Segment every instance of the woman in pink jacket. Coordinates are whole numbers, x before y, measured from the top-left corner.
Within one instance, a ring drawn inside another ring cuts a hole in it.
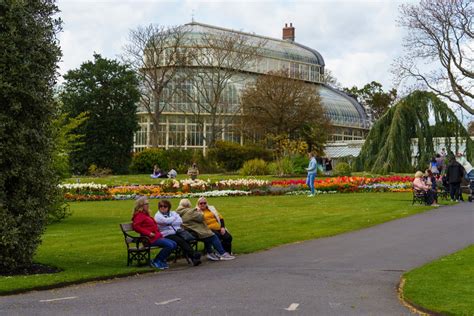
[[[161,270],[169,268],[166,260],[171,253],[177,246],[176,242],[172,240],[164,238],[160,232],[154,218],[150,216],[149,209],[149,204],[146,197],[141,197],[136,200],[132,218],[132,225],[134,230],[138,233],[149,238],[150,244],[152,246],[158,246],[162,248],[155,258],[149,263],[154,267]]]
[[[413,189],[419,191],[425,192],[426,196],[426,204],[434,206],[440,206],[437,204],[432,204],[435,200],[435,193],[430,186],[425,183],[423,179],[423,172],[419,171],[415,172],[415,177],[413,183]]]

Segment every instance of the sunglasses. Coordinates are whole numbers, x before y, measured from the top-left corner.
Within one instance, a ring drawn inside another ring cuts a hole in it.
[[[200,202],[199,205],[206,205],[208,203],[206,202]]]
[[[158,205],[159,208],[167,208],[167,205]]]

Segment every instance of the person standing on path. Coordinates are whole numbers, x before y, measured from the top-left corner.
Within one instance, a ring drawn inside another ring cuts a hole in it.
[[[459,202],[462,198],[462,193],[460,190],[460,186],[464,173],[464,169],[460,163],[456,161],[454,155],[450,157],[450,161],[447,167],[447,174],[446,172],[448,182],[450,187],[450,194],[451,200]]]
[[[306,183],[310,189],[311,190],[311,194],[307,196],[312,197],[316,194],[315,193],[314,183],[317,171],[317,164],[316,159],[314,153],[310,152],[308,154],[309,160],[310,158],[309,164],[307,169],[306,167],[307,173],[307,178]]]
[[[458,153],[457,156],[456,160],[462,165],[465,171],[465,177],[467,181],[474,181],[474,169],[471,164],[462,153]]]

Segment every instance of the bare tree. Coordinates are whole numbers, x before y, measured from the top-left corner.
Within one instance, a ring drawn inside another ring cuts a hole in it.
[[[468,123],[468,125],[467,129],[470,136],[474,136],[474,121],[472,121]]]
[[[330,69],[326,68],[324,71],[323,78],[324,83],[325,83],[331,87],[336,88],[334,89],[342,90],[342,85],[334,75],[334,74]]]
[[[158,147],[158,138],[160,117],[166,106],[170,106],[171,101],[182,81],[186,79],[182,75],[181,67],[189,61],[191,52],[185,45],[189,29],[184,26],[179,26],[167,27],[154,25],[150,25],[145,27],[139,27],[129,32],[129,42],[124,48],[125,54],[121,57],[125,62],[131,65],[136,72],[140,81],[141,101],[140,105],[144,107],[153,121],[150,137],[151,146]]]
[[[249,70],[257,65],[261,51],[266,41],[238,32],[232,32],[215,30],[208,33],[201,33],[199,38],[195,39],[192,44],[193,50],[191,66],[186,68],[187,73],[186,77],[191,89],[181,89],[181,92],[186,94],[189,102],[194,105],[186,109],[194,115],[194,119],[203,133],[206,125],[206,132],[204,136],[208,146],[212,146],[222,134],[223,130],[236,121],[241,112],[241,108],[237,90],[244,80],[244,76],[237,76],[243,71]]]
[[[474,90],[473,43],[474,29],[473,31],[474,2],[470,0],[423,0],[418,4],[409,4],[400,6],[400,13],[399,24],[408,30],[408,35],[404,38],[405,56],[396,60],[394,71],[399,80],[409,77],[414,78],[439,95],[444,97],[450,101],[458,104],[471,114],[474,114]]]
[[[288,78],[286,70],[259,77],[254,85],[249,86],[243,91],[242,98],[242,102],[245,124],[245,128],[250,131],[258,133],[262,135],[284,136],[290,139],[305,139],[310,147],[317,147],[324,144],[329,134],[330,127],[330,123],[326,116],[319,96],[315,86],[302,81]],[[314,133],[317,129],[319,133]]]

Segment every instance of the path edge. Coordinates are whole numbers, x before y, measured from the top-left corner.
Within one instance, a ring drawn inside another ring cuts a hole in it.
[[[428,309],[418,305],[406,299],[403,292],[405,283],[406,283],[406,279],[402,276],[400,279],[400,281],[397,286],[397,290],[398,298],[402,305],[406,307],[413,313],[415,313],[422,316],[440,316],[444,314],[432,311]]]

